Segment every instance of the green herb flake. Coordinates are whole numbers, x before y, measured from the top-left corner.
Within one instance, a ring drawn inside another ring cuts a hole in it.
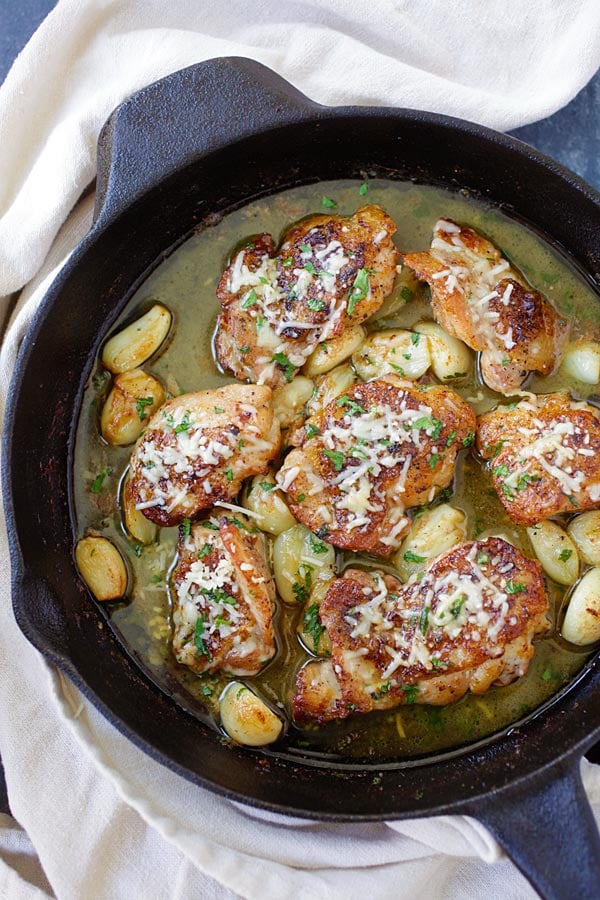
[[[302,502],[303,502],[305,498],[305,494],[304,493],[300,493],[297,498],[297,502],[301,503]]]
[[[456,430],[453,430],[448,436],[445,446],[448,448],[450,447],[456,438],[457,434]]]
[[[94,494],[98,494],[102,491],[104,482],[106,477],[112,474],[112,467],[107,466],[96,476],[92,483],[90,487],[90,492]]]
[[[361,268],[356,275],[354,282],[349,294],[347,310],[349,316],[353,315],[355,308],[358,303],[366,298],[369,292],[369,273],[367,269]]]
[[[152,576],[151,581],[154,584],[158,584],[162,583],[162,576],[160,575],[156,575]]]
[[[401,298],[406,302],[410,302],[413,297],[413,291],[406,286],[401,289],[400,294]]]
[[[186,411],[182,420],[180,423],[173,427],[173,430],[175,434],[183,433],[188,431],[192,424],[190,418],[190,410]]]
[[[519,593],[524,593],[527,589],[525,584],[520,582],[515,582],[511,579],[509,579],[506,584],[505,589],[507,594],[512,595]]]
[[[317,554],[322,554],[327,552],[328,548],[327,544],[319,540],[311,533],[309,536],[309,541],[312,551]]]
[[[139,418],[141,422],[148,418],[148,413],[146,412],[146,408],[151,406],[154,402],[153,396],[146,397],[137,397],[135,406]]]
[[[277,488],[276,484],[268,482],[259,482],[259,486],[260,486],[262,490],[268,493],[272,491]]]
[[[489,556],[488,554],[484,552],[480,552],[477,557],[477,564],[480,566],[488,563],[489,561]]]
[[[322,452],[332,463],[336,472],[340,472],[344,465],[345,459],[344,455],[341,451],[329,450],[323,450]]]
[[[305,263],[304,267],[305,271],[309,272],[312,275],[316,276],[317,272],[315,267],[313,263],[309,261]]]
[[[364,408],[359,404],[354,401],[346,395],[344,395],[337,400],[337,406],[342,407],[347,407],[349,411],[350,415],[354,415],[366,412]]]
[[[565,562],[569,560],[571,557],[573,552],[571,549],[565,548],[560,552],[558,557],[561,562]]]
[[[326,628],[321,624],[319,617],[319,605],[316,603],[312,603],[305,610],[302,618],[304,632],[311,637],[315,654],[318,653],[320,640]]]
[[[323,194],[322,199],[322,206],[326,208],[337,208],[337,202]]]
[[[325,306],[325,302],[318,298],[309,298],[307,301],[307,308],[313,311],[320,312]]]
[[[194,633],[194,644],[198,651],[197,656],[206,656],[209,661],[212,660],[212,656],[203,636],[207,619],[204,613],[197,618]]]
[[[415,346],[419,344],[420,338],[421,336],[419,332],[412,332],[411,337],[411,343]]]
[[[220,407],[214,407],[214,412],[217,414],[221,414],[225,412],[225,409]]]
[[[211,553],[212,547],[210,543],[205,543],[197,552],[197,558],[200,559],[206,558]]]
[[[305,243],[301,244],[300,245],[300,250],[305,253],[312,253],[312,247],[309,245]]]
[[[462,445],[465,449],[474,445],[475,439],[475,431],[470,431],[465,437],[462,441]]]
[[[454,618],[458,618],[467,600],[467,596],[465,594],[461,594],[454,602],[450,609],[451,614]]]
[[[363,182],[360,186],[358,192],[361,197],[365,196],[369,190],[369,186],[368,182]]]
[[[182,524],[182,528],[184,537],[188,537],[191,532],[191,520],[188,518],[184,518]]]
[[[287,356],[282,351],[274,354],[271,361],[276,363],[283,369],[285,378],[287,382],[291,381],[294,375],[295,367],[289,360]]]
[[[430,470],[434,470],[439,460],[443,459],[443,455],[436,453],[432,453],[429,458],[428,462]]]
[[[201,690],[203,695],[209,697],[207,696],[212,696],[213,692],[212,688],[208,685],[203,685]]]
[[[258,301],[258,297],[255,290],[251,289],[242,303],[241,306],[242,309],[247,309],[255,305]]]
[[[319,428],[313,424],[309,424],[305,426],[305,435],[307,441],[315,436],[320,434]]]
[[[247,354],[249,351],[249,346],[244,346],[240,348],[240,353],[245,354]]]
[[[265,277],[263,276],[259,276],[259,282],[265,285],[269,284],[269,280]]]
[[[283,260],[281,264],[285,267],[289,267],[291,266],[293,261],[293,258],[294,257],[290,256]]]
[[[402,689],[405,695],[407,705],[413,705],[417,702],[417,698],[419,691],[418,685],[402,685]]]
[[[428,606],[424,606],[423,610],[422,610],[419,622],[419,628],[422,634],[425,636],[427,632],[429,625],[429,614],[430,610]]]
[[[409,562],[415,563],[419,564],[425,562],[427,558],[422,556],[417,555],[417,554],[410,550],[407,550],[403,555],[404,561]]]
[[[225,471],[225,474],[228,481],[231,482],[234,480],[234,473],[232,469],[228,467]]]
[[[552,671],[550,668],[546,668],[541,674],[541,676],[540,676],[542,680],[547,681],[551,680],[551,679],[553,675]]]

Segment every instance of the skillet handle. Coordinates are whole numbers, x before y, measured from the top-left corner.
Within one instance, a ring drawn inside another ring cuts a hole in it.
[[[232,57],[209,60],[176,72],[142,89],[115,109],[101,131],[98,143],[95,221],[104,225],[115,218],[145,193],[179,170],[225,145],[281,125],[298,123],[310,118],[314,120],[324,108],[313,102],[273,71],[250,59]]]
[[[545,900],[568,900],[598,897],[600,893],[600,837],[595,819],[582,783],[579,766],[580,758],[560,762],[531,779],[495,793],[484,807],[478,803],[474,814],[493,834],[522,873]]]

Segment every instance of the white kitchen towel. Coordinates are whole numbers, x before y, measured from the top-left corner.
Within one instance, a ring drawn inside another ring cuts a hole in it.
[[[95,145],[100,127],[113,107],[137,88],[177,68],[218,55],[247,55],[268,64],[312,98],[324,103],[365,103],[420,107],[461,116],[504,129],[526,123],[559,109],[594,73],[600,63],[600,6],[584,0],[492,0],[450,5],[444,0],[364,3],[340,0],[259,0],[255,3],[141,0],[61,0],[15,64],[0,92],[0,295],[24,288],[0,355],[0,400],[4,405],[17,349],[32,315],[61,264],[90,226],[93,196],[74,204],[95,173]],[[0,896],[42,896],[48,885],[32,886],[15,861],[37,852],[51,886],[59,898],[202,898],[249,897],[352,898],[372,895],[399,898],[533,897],[533,893],[478,822],[462,817],[360,826],[321,825],[257,813],[196,788],[143,755],[114,730],[64,678],[49,668],[19,633],[11,611],[7,577],[0,584],[0,745],[13,813],[33,842],[11,824],[0,821]],[[600,815],[600,783],[596,767],[585,765],[584,776],[596,812]],[[0,554],[4,574],[8,568],[7,540],[2,528]]]

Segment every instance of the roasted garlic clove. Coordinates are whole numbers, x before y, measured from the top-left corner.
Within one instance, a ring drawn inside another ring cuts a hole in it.
[[[400,329],[394,329],[371,334],[353,354],[352,360],[358,374],[366,381],[389,374],[396,374],[404,378],[415,380],[421,377],[430,367],[431,361],[428,338],[416,332]]]
[[[220,699],[219,707],[222,726],[232,739],[243,745],[257,747],[272,743],[280,737],[283,729],[283,724],[280,718],[252,691],[242,683],[233,681],[229,684]]]
[[[303,373],[310,378],[326,373],[347,360],[360,346],[365,338],[366,332],[362,326],[356,325],[347,329],[340,335],[320,343],[309,357],[303,368]]]
[[[579,556],[577,548],[573,540],[557,523],[547,520],[528,528],[527,532],[537,557],[547,575],[559,584],[566,585],[571,585],[577,580],[579,573]]]
[[[98,601],[118,600],[124,596],[127,588],[127,570],[121,554],[112,542],[106,538],[99,536],[88,536],[79,540],[75,550],[75,556],[78,569],[87,586]]]
[[[117,375],[102,410],[100,423],[102,435],[106,441],[113,445],[124,446],[135,442],[153,413],[165,402],[165,392],[163,386],[157,379],[138,368]]]
[[[573,591],[571,595],[561,631],[564,638],[571,643],[580,646],[586,646],[600,640],[600,567],[594,567],[585,573]]]
[[[102,364],[114,374],[119,374],[140,366],[148,359],[155,354],[167,336],[171,326],[172,317],[170,312],[163,304],[156,303],[142,316],[110,338],[105,345],[102,354]]]

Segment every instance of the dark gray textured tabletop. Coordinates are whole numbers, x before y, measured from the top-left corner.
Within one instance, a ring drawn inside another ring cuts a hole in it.
[[[552,157],[581,176],[596,188],[600,189],[600,71],[594,77],[566,107],[548,118],[515,130],[512,134]],[[0,83],[4,80],[13,61],[45,17],[56,4],[50,0],[0,0]],[[0,810],[7,809],[6,792],[0,779]],[[600,744],[596,746],[587,756],[595,762],[600,762]]]

